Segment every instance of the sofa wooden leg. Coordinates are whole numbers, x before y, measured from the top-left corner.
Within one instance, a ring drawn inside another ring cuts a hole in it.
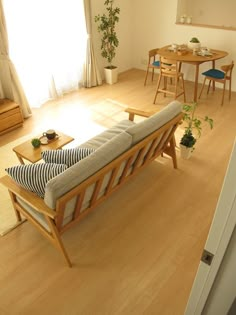
[[[177,169],[177,163],[176,152],[176,148],[175,150],[176,144],[175,137],[173,136],[170,141],[170,150],[173,163],[174,168]]]
[[[66,251],[62,241],[61,238],[61,237],[54,223],[50,218],[48,218],[48,222],[51,229],[52,235],[53,233],[53,243],[58,249],[62,254],[66,262],[69,267],[72,267],[72,264]]]
[[[174,136],[170,139],[169,144],[164,151],[164,153],[165,153],[171,157],[172,159],[174,168],[177,169],[177,162],[176,151],[175,146],[176,148],[176,142]]]
[[[15,205],[16,203],[16,198],[15,194],[14,194],[9,190],[8,190],[12,203],[15,213],[16,217],[18,222],[22,222],[23,224],[23,221],[19,211],[17,209]]]

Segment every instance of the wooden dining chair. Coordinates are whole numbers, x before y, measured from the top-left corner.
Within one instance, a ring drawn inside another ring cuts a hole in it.
[[[229,81],[229,101],[231,98],[231,94],[232,76],[232,72],[234,67],[234,63],[233,61],[229,64],[221,66],[221,70],[217,69],[211,69],[204,72],[201,74],[205,76],[203,84],[199,95],[199,100],[200,98],[206,82],[206,80],[209,80],[208,88],[207,90],[207,94],[209,93],[211,82],[217,82],[223,84],[223,92],[222,96],[221,105],[222,106],[224,102],[224,98],[226,85],[226,82]],[[214,89],[214,83],[213,85],[213,91]]]
[[[159,48],[155,48],[155,49],[150,50],[148,54],[149,54],[148,64],[147,67],[145,79],[144,83],[144,87],[146,84],[150,68],[151,70],[152,68],[152,80],[153,82],[154,74],[155,69],[160,69],[160,65],[158,53]]]
[[[158,93],[164,93],[164,97],[168,94],[173,95],[175,100],[176,99],[183,94],[184,98],[184,102],[186,102],[185,88],[183,74],[179,69],[180,69],[180,64],[178,61],[166,58],[162,56],[160,58],[160,74],[158,79],[156,92],[154,100],[154,104],[155,104]],[[173,79],[172,82],[175,82],[171,85],[167,85],[167,79]],[[164,84],[163,88],[160,88],[161,82],[163,81]]]

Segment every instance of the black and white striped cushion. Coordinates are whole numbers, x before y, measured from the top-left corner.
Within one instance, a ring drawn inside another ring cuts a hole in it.
[[[80,147],[82,148],[77,148],[58,150],[47,150],[42,152],[41,155],[43,159],[46,163],[52,163],[65,164],[69,167],[80,161],[82,159],[86,157],[95,151],[95,149],[91,148],[84,148]]]
[[[26,189],[35,193],[39,196],[43,198],[45,193],[45,188],[48,181],[59,174],[65,171],[68,166],[60,164],[54,164],[40,163],[38,164],[34,164],[20,165],[12,167],[5,169],[6,171],[15,181]]]

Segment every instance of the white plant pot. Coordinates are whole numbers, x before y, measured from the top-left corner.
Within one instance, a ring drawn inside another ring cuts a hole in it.
[[[105,78],[106,83],[110,84],[114,84],[117,83],[118,79],[118,68],[116,67],[112,69],[106,68],[104,68]]]
[[[192,151],[194,149],[185,146],[181,144],[180,145],[180,154],[183,159],[189,159],[191,157]]]
[[[188,48],[193,50],[194,49],[199,49],[201,47],[201,43],[197,43],[191,42],[189,40],[188,44]]]

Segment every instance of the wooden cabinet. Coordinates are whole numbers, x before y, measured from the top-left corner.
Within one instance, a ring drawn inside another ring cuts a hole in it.
[[[12,101],[7,99],[3,99],[1,100],[0,101],[0,135],[23,125],[23,116],[20,108],[19,105]]]

